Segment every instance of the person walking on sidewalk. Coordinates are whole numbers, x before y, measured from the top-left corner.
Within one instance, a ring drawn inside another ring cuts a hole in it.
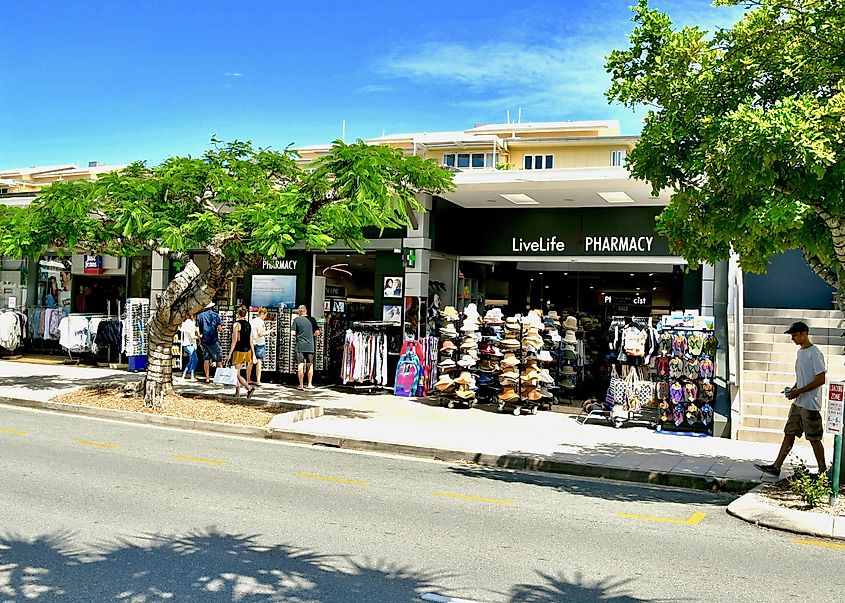
[[[200,342],[204,360],[204,364],[205,380],[207,384],[211,382],[210,373],[210,363],[214,362],[218,368],[222,366],[222,354],[219,343],[219,333],[222,329],[220,315],[213,309],[216,303],[212,301],[208,303],[203,311],[197,316],[196,323],[198,329],[201,337]]]
[[[298,315],[291,323],[291,333],[296,336],[297,372],[299,383],[298,390],[305,390],[305,376],[307,371],[307,385],[309,389],[313,388],[313,364],[315,348],[314,338],[319,335],[319,329],[315,327],[316,322],[307,315],[307,306],[301,305],[297,308]]]
[[[247,399],[253,395],[255,388],[250,386],[246,379],[241,376],[241,370],[246,368],[247,374],[255,354],[252,341],[251,325],[246,318],[248,312],[246,306],[241,306],[237,311],[237,319],[232,326],[232,343],[227,359],[236,369],[235,397],[240,397],[240,386],[243,385],[247,390]]]
[[[266,353],[266,326],[265,319],[267,315],[267,308],[261,307],[258,311],[257,316],[250,321],[255,355],[252,360],[255,372],[255,375],[252,384],[256,386],[261,386],[262,366]]]
[[[779,453],[773,464],[769,465],[755,464],[756,468],[777,478],[785,461],[794,444],[796,437],[803,435],[810,443],[816,458],[820,475],[826,471],[826,463],[822,439],[824,434],[821,415],[822,397],[822,388],[826,379],[826,367],[823,353],[809,340],[809,326],[801,320],[793,323],[785,333],[790,335],[793,342],[799,346],[795,367],[796,379],[794,386],[783,390],[786,396],[792,403],[784,430],[784,436]]]
[[[193,316],[189,316],[182,324],[180,328],[183,348],[188,357],[188,360],[183,371],[182,379],[187,379],[190,372],[191,379],[195,379],[195,370],[198,358],[196,347],[198,336],[198,330]]]

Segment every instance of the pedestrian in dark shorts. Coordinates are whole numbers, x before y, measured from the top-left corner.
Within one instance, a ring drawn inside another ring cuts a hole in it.
[[[823,353],[809,340],[809,328],[802,320],[792,324],[785,333],[790,334],[793,342],[800,347],[795,364],[796,380],[794,387],[784,389],[785,396],[793,401],[784,430],[784,436],[779,453],[773,464],[769,465],[755,464],[756,468],[768,474],[778,477],[784,462],[794,444],[796,437],[804,436],[810,443],[816,458],[820,474],[826,472],[826,463],[822,439],[824,434],[821,415],[822,397],[822,388],[826,379],[826,368]]]
[[[314,337],[319,335],[319,329],[315,327],[315,321],[308,317],[306,306],[300,305],[297,310],[298,315],[291,323],[291,333],[296,336],[297,374],[299,382],[298,390],[305,390],[305,376],[307,372],[307,388],[313,388],[313,363],[315,348]]]
[[[214,310],[215,302],[209,302],[203,311],[196,318],[196,326],[200,334],[200,344],[204,359],[204,370],[206,383],[211,383],[210,370],[210,363],[215,363],[218,368],[222,366],[222,352],[219,343],[219,334],[222,329],[220,315]]]

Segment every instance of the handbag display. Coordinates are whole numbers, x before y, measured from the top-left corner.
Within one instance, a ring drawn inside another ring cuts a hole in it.
[[[606,403],[608,407],[616,407],[617,404],[621,408],[624,403],[624,398],[626,383],[618,374],[615,366],[613,366],[609,385],[606,397]]]
[[[213,380],[214,383],[224,385],[236,385],[238,378],[238,369],[233,366],[228,366],[224,367],[217,367]]]

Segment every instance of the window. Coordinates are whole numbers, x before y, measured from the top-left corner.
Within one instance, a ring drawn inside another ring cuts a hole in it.
[[[499,157],[497,153],[443,153],[443,165],[449,167],[455,167],[465,169],[469,168],[474,169],[495,168],[495,163]]]
[[[611,153],[611,167],[620,167],[624,166],[624,162],[627,154],[627,150],[612,150]]]
[[[0,194],[8,194],[9,192],[9,188],[0,188]]]
[[[524,169],[528,170],[533,169],[553,169],[553,155],[524,155]]]

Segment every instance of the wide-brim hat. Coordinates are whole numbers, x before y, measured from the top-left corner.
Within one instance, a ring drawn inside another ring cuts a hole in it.
[[[512,354],[506,354],[504,358],[500,362],[501,365],[510,367],[519,365],[521,361]]]
[[[445,340],[440,348],[441,353],[442,352],[449,352],[453,351],[458,348],[457,347],[452,341],[447,339],[448,340]]]
[[[483,321],[488,324],[503,324],[503,316],[502,312],[500,308],[492,308],[487,311],[484,316]]]
[[[438,367],[442,370],[446,370],[455,369],[456,365],[455,361],[450,359],[445,359],[438,363]]]
[[[563,322],[563,328],[570,330],[576,330],[578,326],[578,322],[576,317],[572,316],[568,316]]]
[[[562,358],[566,360],[575,360],[577,357],[575,351],[570,349],[564,349],[562,353],[561,354]]]
[[[507,338],[499,341],[499,346],[504,349],[515,349],[520,347],[520,343],[519,340],[511,338]]]
[[[442,310],[440,312],[440,316],[452,320],[459,319],[459,314],[454,306],[447,306]]]
[[[441,336],[456,337],[457,335],[457,331],[453,325],[451,324],[441,328],[440,331]]]
[[[455,381],[447,374],[441,374],[435,384],[435,387],[442,385],[450,385]]]
[[[546,314],[546,318],[551,319],[558,319],[559,315],[557,311],[555,310],[551,310]]]
[[[567,330],[563,340],[564,342],[569,344],[573,344],[573,345],[577,343],[577,339],[574,331],[568,330]]]
[[[518,399],[519,395],[515,392],[514,387],[506,386],[502,392],[497,396],[500,400],[505,401],[510,401]]]
[[[553,384],[555,380],[551,375],[548,369],[543,368],[540,372],[539,380],[544,383]]]
[[[468,368],[476,365],[476,359],[469,355],[465,353],[457,363],[459,366]]]
[[[460,330],[466,332],[470,331],[471,332],[477,331],[479,328],[479,324],[474,321],[470,321],[466,320],[461,324]]]
[[[474,349],[478,347],[478,342],[475,340],[465,340],[460,344],[461,349]]]
[[[575,371],[573,367],[569,365],[564,365],[561,369],[561,374],[564,375],[576,375]]]
[[[554,359],[551,354],[548,350],[542,349],[544,350],[541,350],[538,356],[538,360],[542,361],[543,362],[550,362],[554,360]]]
[[[459,398],[468,400],[476,397],[476,393],[468,387],[464,388],[459,388],[456,394]]]
[[[472,375],[469,371],[464,370],[460,372],[460,375],[454,379],[454,382],[459,384],[466,385],[474,385],[475,381],[474,377]]]

